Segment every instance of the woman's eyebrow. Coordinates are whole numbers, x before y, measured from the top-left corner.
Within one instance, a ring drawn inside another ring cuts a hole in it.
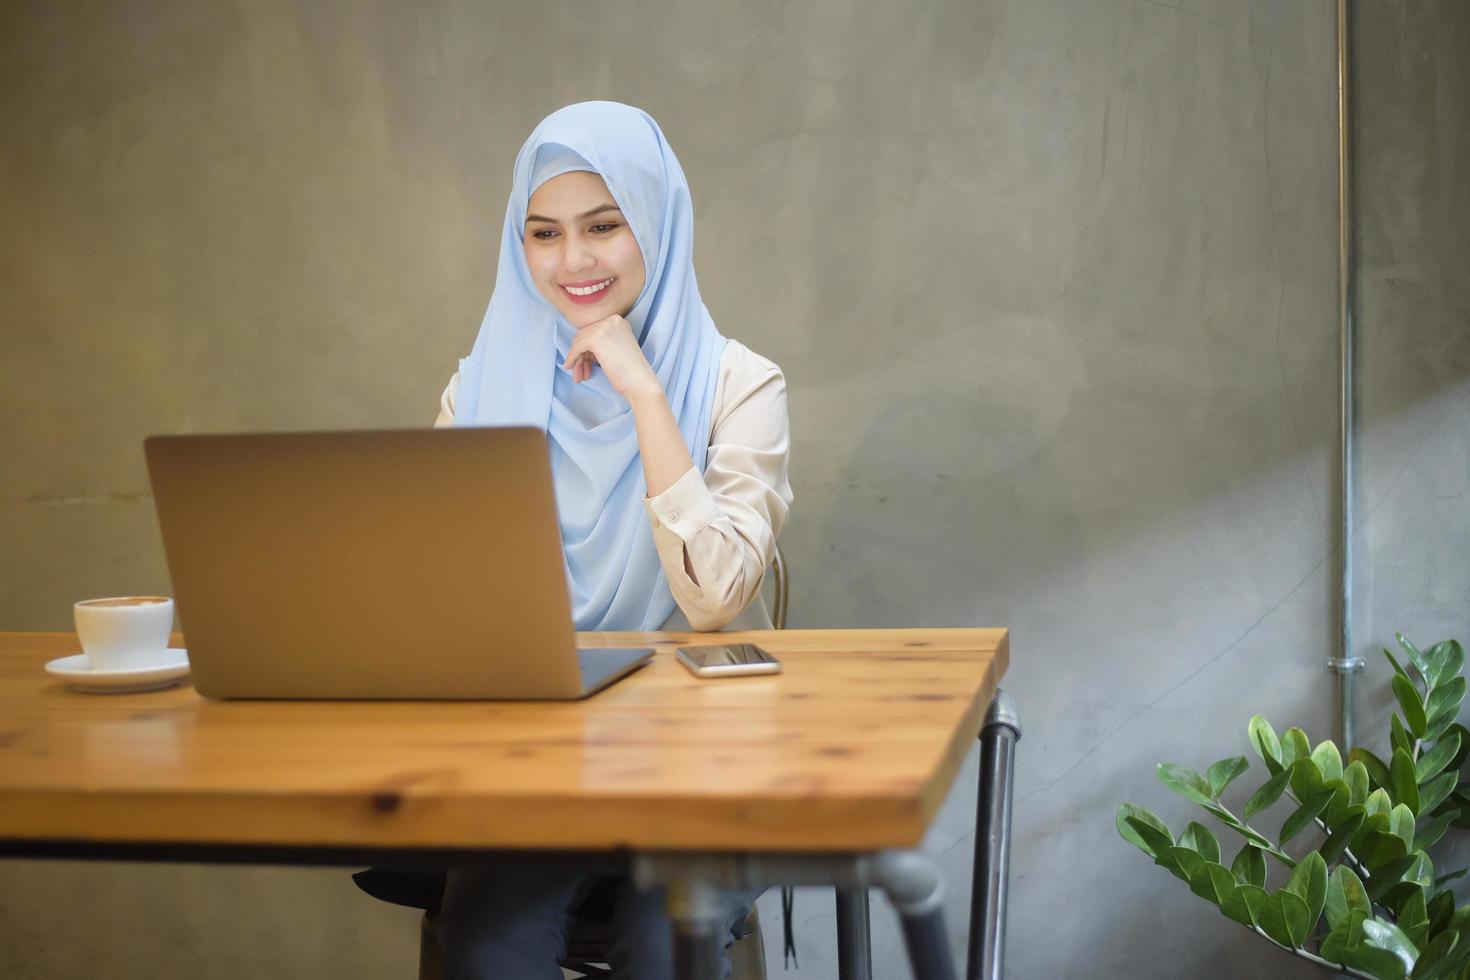
[[[609,203],[597,207],[576,216],[576,220],[581,220],[608,211],[621,211],[617,205]],[[532,214],[527,214],[526,222],[539,222],[559,224],[556,219]]]

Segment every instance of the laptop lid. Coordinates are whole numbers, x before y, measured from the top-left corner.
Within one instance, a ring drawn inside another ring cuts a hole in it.
[[[195,686],[204,695],[217,698],[572,698],[583,695],[545,433],[531,427],[149,437],[145,450],[179,616],[186,633]]]

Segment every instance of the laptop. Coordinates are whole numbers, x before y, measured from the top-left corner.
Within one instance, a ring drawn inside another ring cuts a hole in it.
[[[545,433],[534,427],[149,437],[144,447],[178,612],[186,637],[195,688],[209,698],[411,699],[579,699],[604,688],[652,660],[652,648],[577,649]]]

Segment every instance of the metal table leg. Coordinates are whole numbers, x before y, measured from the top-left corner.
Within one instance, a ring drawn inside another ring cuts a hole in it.
[[[836,892],[836,920],[838,955],[838,980],[872,980],[872,969],[869,908],[869,896],[866,888],[847,888],[837,887]]]
[[[956,980],[957,976],[943,919],[942,878],[937,864],[928,856],[918,852],[890,851],[873,856],[871,872],[884,889],[900,916],[913,976],[925,980]]]
[[[839,917],[850,964],[870,968],[864,943],[858,942],[866,928],[866,889],[882,887],[901,918],[906,945],[914,976],[923,980],[958,980],[943,917],[942,875],[934,859],[918,851],[885,851],[874,854],[717,854],[641,852],[631,855],[632,877],[636,888],[664,887],[675,934],[675,962],[680,980],[714,980],[721,972],[722,943],[719,889],[750,890],[775,884],[835,884],[840,890],[843,913]]]
[[[696,875],[674,877],[666,886],[667,906],[674,932],[674,975],[682,980],[720,980],[722,975],[723,927],[719,897],[720,891]]]
[[[980,782],[978,791],[970,931],[966,975],[967,980],[1002,980],[1011,826],[1014,748],[1021,735],[1019,716],[1012,700],[999,689],[988,710],[981,734]]]

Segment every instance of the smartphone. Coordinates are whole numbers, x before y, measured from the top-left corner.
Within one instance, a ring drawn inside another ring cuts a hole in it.
[[[678,647],[675,652],[679,660],[695,675],[704,678],[711,678],[780,673],[781,663],[769,652],[754,644],[730,644],[692,647]]]

